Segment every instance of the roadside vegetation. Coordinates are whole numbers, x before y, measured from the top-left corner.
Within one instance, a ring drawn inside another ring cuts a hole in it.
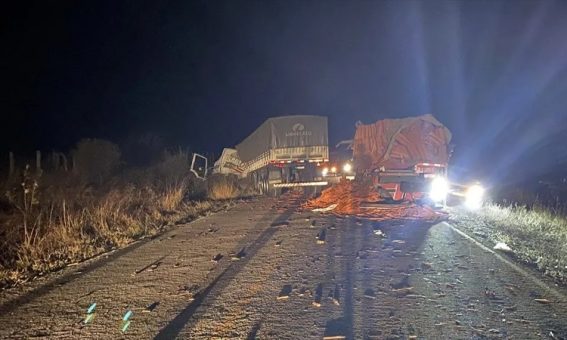
[[[545,274],[559,282],[567,285],[567,206],[558,195],[554,198],[537,196],[524,192],[520,195],[510,196],[497,202],[488,203],[481,209],[474,211],[468,211],[461,209],[454,209],[452,219],[454,223],[469,230],[478,239],[483,240],[492,246],[502,242],[509,246],[511,255],[522,262],[535,267]]]
[[[138,239],[157,234],[178,221],[188,221],[213,209],[225,205],[227,201],[217,201],[241,197],[242,190],[236,181],[220,178],[213,178],[206,182],[196,178],[189,170],[190,165],[188,154],[184,152],[160,152],[158,156],[141,164],[131,165],[126,162],[118,146],[106,140],[81,140],[71,152],[74,166],[70,169],[38,170],[34,167],[27,166],[0,185],[2,192],[0,199],[0,286],[12,285],[63,267],[71,263],[84,260],[110,250],[122,247]]]

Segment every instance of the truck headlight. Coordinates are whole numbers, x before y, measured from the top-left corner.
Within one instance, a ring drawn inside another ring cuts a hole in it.
[[[343,172],[348,173],[350,173],[352,170],[352,165],[349,163],[345,163],[343,166]]]
[[[326,167],[322,169],[322,175],[323,177],[327,176],[329,169]]]
[[[445,200],[449,191],[449,185],[446,179],[442,177],[437,177],[432,180],[429,194],[431,199],[435,202],[439,202]]]
[[[337,170],[336,167],[333,166],[331,169],[331,173],[336,173]]]
[[[470,209],[477,209],[481,207],[484,199],[484,194],[485,190],[484,189],[481,185],[477,184],[475,184],[468,188],[465,195],[465,206]]]

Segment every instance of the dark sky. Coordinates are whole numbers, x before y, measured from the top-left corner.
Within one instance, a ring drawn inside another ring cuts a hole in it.
[[[107,138],[116,142],[147,132],[162,136],[168,144],[215,152],[239,142],[267,117],[288,114],[312,114],[329,116],[331,141],[352,138],[357,119],[367,123],[380,119],[432,113],[452,130],[456,147],[453,161],[455,171],[471,169],[493,181],[555,170],[565,173],[567,149],[567,2],[563,1],[318,1],[43,1],[2,8],[0,65],[2,72],[0,150],[67,149],[82,137]]]

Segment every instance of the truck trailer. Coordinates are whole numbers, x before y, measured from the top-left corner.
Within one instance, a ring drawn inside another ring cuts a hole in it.
[[[283,188],[298,187],[315,187],[324,186],[329,183],[321,178],[321,164],[328,162],[329,158],[327,117],[307,115],[294,115],[269,118],[233,149],[224,149],[214,168],[215,173],[231,174],[250,179],[254,185],[261,193],[272,194],[278,194]]]

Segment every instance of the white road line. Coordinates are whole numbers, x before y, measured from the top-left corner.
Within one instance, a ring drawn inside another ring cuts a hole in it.
[[[488,252],[494,255],[498,259],[522,275],[528,278],[535,284],[542,289],[550,293],[563,303],[567,301],[567,297],[561,292],[555,289],[534,276],[514,263],[504,257],[493,250],[485,246],[484,245],[456,227],[446,222],[442,222],[439,224],[444,224],[483,250]]]

